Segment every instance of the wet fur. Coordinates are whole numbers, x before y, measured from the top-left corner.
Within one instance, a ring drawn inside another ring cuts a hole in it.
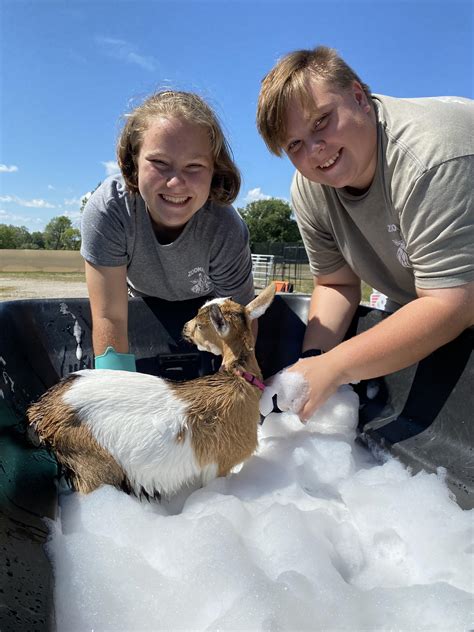
[[[261,315],[272,301],[276,289],[271,285],[246,308],[226,299],[211,301],[200,309],[196,317],[185,325],[183,334],[200,348],[222,352],[223,360],[220,373],[185,382],[174,382],[142,374],[103,370],[84,370],[71,375],[45,393],[41,399],[29,408],[27,415],[43,443],[52,448],[75,488],[86,494],[104,484],[110,484],[126,491],[153,496],[172,493],[200,475],[204,483],[216,476],[224,476],[236,465],[248,458],[257,449],[258,405],[261,392],[239,375],[238,371],[248,371],[262,379],[254,352],[250,321]],[[154,451],[147,461],[146,449]]]
[[[73,408],[69,407],[63,403],[63,396],[75,380],[80,379],[78,375],[72,374],[50,389],[34,404],[28,410],[28,421],[33,426],[41,441],[53,450],[59,462],[64,469],[66,477],[77,491],[84,493],[88,493],[98,487],[98,480],[103,484],[110,484],[126,491],[130,491],[130,484],[123,470],[108,452],[97,443],[88,427],[82,424],[80,419]]]
[[[225,476],[236,465],[251,456],[257,446],[257,430],[259,419],[258,403],[260,398],[260,391],[248,383],[244,378],[235,376],[226,371],[206,378],[199,378],[186,383],[176,383],[170,385],[177,395],[189,404],[187,411],[188,422],[192,435],[193,450],[200,465],[205,466],[217,462],[218,476]]]

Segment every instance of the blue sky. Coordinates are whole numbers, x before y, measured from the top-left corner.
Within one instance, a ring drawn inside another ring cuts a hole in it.
[[[196,91],[209,101],[220,117],[243,176],[243,184],[236,207],[267,195],[288,199],[292,168],[288,160],[271,157],[255,128],[255,111],[260,82],[279,57],[290,51],[322,44],[336,48],[374,92],[399,96],[457,95],[473,98],[473,5],[470,0],[378,2],[362,2],[267,0],[162,1],[96,0],[0,0],[0,223],[26,226],[30,231],[43,229],[50,218],[67,214],[77,226],[81,197],[103,180],[115,164],[115,144],[123,114],[154,90],[164,86]]]

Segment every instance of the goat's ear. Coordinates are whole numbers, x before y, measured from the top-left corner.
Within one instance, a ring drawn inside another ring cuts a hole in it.
[[[275,283],[272,283],[266,288],[252,301],[246,306],[247,313],[251,321],[263,315],[272,302],[274,298],[276,290],[276,286]]]
[[[209,308],[210,320],[216,331],[219,336],[223,338],[223,337],[227,336],[230,330],[230,326],[225,319],[218,305],[216,304],[211,304]]]

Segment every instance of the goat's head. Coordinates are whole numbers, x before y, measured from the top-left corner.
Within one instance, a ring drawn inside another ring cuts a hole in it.
[[[253,337],[250,322],[264,313],[274,299],[276,285],[272,283],[266,288],[252,301],[246,307],[236,303],[229,298],[219,298],[211,300],[203,305],[194,319],[187,322],[183,329],[183,337],[193,343],[201,350],[210,352],[216,355],[222,355],[224,346],[233,347],[238,346],[253,350]]]

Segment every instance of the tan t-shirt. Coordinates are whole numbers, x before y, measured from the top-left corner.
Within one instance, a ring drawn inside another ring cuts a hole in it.
[[[369,190],[361,196],[350,195],[347,191],[313,183],[297,172],[292,182],[292,204],[308,255],[312,272],[315,276],[333,273],[347,263],[360,278],[399,304],[405,304],[416,297],[415,286],[424,289],[455,287],[474,280],[474,217],[473,198],[474,176],[474,101],[456,97],[401,99],[378,95],[372,95],[377,115],[378,153],[376,173]]]

